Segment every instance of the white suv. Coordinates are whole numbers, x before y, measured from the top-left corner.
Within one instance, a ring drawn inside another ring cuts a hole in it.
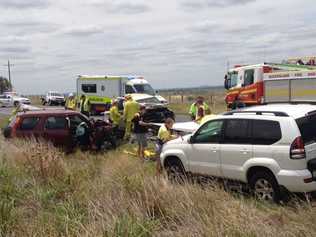
[[[171,141],[164,145],[161,155],[161,163],[171,177],[189,174],[196,174],[221,178],[221,179],[238,181],[248,184],[258,199],[279,201],[282,197],[284,188],[291,192],[309,192],[316,191],[316,106],[305,104],[292,105],[288,104],[274,104],[247,108],[241,111],[228,112],[206,122],[193,134]]]

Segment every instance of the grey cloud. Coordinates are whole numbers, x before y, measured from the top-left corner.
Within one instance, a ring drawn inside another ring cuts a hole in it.
[[[5,53],[14,54],[29,53],[31,50],[31,48],[26,46],[5,46],[0,48],[0,52]]]
[[[89,36],[102,33],[104,32],[104,28],[102,26],[92,25],[90,26],[85,26],[75,27],[67,28],[62,31],[63,34],[68,35],[74,36],[76,37],[80,37]]]
[[[257,0],[193,0],[195,1],[189,0],[183,0],[181,4],[184,8],[192,10],[202,9],[209,8],[220,8],[233,6],[240,5],[245,5],[252,2],[254,2]]]
[[[106,12],[116,14],[139,14],[147,12],[151,10],[149,6],[141,2],[127,1],[113,1],[109,2],[96,2],[92,4],[98,7],[102,7]]]
[[[35,34],[47,33],[51,33],[55,32],[58,28],[58,26],[56,23],[52,23],[43,21],[27,20],[15,20],[13,21],[9,21],[1,22],[1,25],[6,27],[6,33],[11,33],[11,35],[19,36]]]
[[[0,6],[4,8],[22,9],[35,8],[44,8],[48,6],[49,5],[49,1],[45,0],[1,0],[0,2]]]

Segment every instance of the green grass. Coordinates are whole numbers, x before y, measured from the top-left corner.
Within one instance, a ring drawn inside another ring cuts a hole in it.
[[[316,236],[316,230],[315,222],[316,214],[315,209],[306,203],[287,206],[279,206],[258,202],[250,198],[225,192],[216,184],[203,188],[198,185],[172,185],[162,176],[158,178],[155,174],[155,163],[142,163],[135,157],[130,157],[123,152],[127,149],[131,150],[131,146],[125,146],[116,151],[112,151],[104,154],[95,154],[79,152],[66,156],[55,148],[47,144],[37,143],[30,141],[4,141],[1,137],[0,142],[0,236],[136,236],[270,236]]]

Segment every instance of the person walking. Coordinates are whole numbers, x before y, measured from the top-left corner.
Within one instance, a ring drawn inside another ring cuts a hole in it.
[[[77,105],[75,97],[72,92],[71,94],[70,92],[69,96],[66,101],[65,108],[65,109],[70,110],[71,110],[75,111],[76,109],[76,105]]]
[[[140,105],[135,101],[134,101],[130,95],[128,95],[125,97],[125,101],[123,117],[125,122],[125,131],[124,138],[125,140],[129,140],[131,136],[132,126],[132,119],[134,118],[135,114],[139,112]]]
[[[144,122],[144,116],[146,109],[146,107],[144,106],[140,106],[140,110],[138,114],[137,112],[132,120],[133,126],[133,131],[135,135],[136,140],[138,144],[138,149],[137,153],[139,158],[143,161],[145,160],[145,157],[144,152],[148,145],[147,142],[147,135],[149,123]]]
[[[210,111],[208,104],[205,102],[204,97],[200,96],[198,96],[196,100],[190,107],[189,114],[192,120],[196,120],[197,115],[198,113],[198,109],[199,107],[203,107],[204,113],[209,115]]]

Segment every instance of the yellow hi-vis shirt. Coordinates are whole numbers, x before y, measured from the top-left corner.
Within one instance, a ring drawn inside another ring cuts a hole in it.
[[[189,113],[192,117],[196,117],[198,111],[198,107],[196,103],[193,103],[190,107]],[[203,105],[202,104],[205,114],[208,114],[210,111],[208,104],[204,102]]]
[[[76,110],[76,100],[74,99],[68,99],[66,103],[66,108],[72,110]]]
[[[120,114],[117,106],[112,106],[110,109],[110,118],[112,121],[114,125],[118,126],[120,123],[121,118],[121,114]]]
[[[135,101],[131,100],[129,100],[125,103],[124,108],[124,119],[129,122],[131,122],[134,117],[136,113],[138,113],[140,109],[140,105]]]
[[[175,138],[176,137],[172,135],[171,131],[167,129],[165,125],[162,125],[159,130],[158,133],[158,138],[164,143],[169,141]]]

